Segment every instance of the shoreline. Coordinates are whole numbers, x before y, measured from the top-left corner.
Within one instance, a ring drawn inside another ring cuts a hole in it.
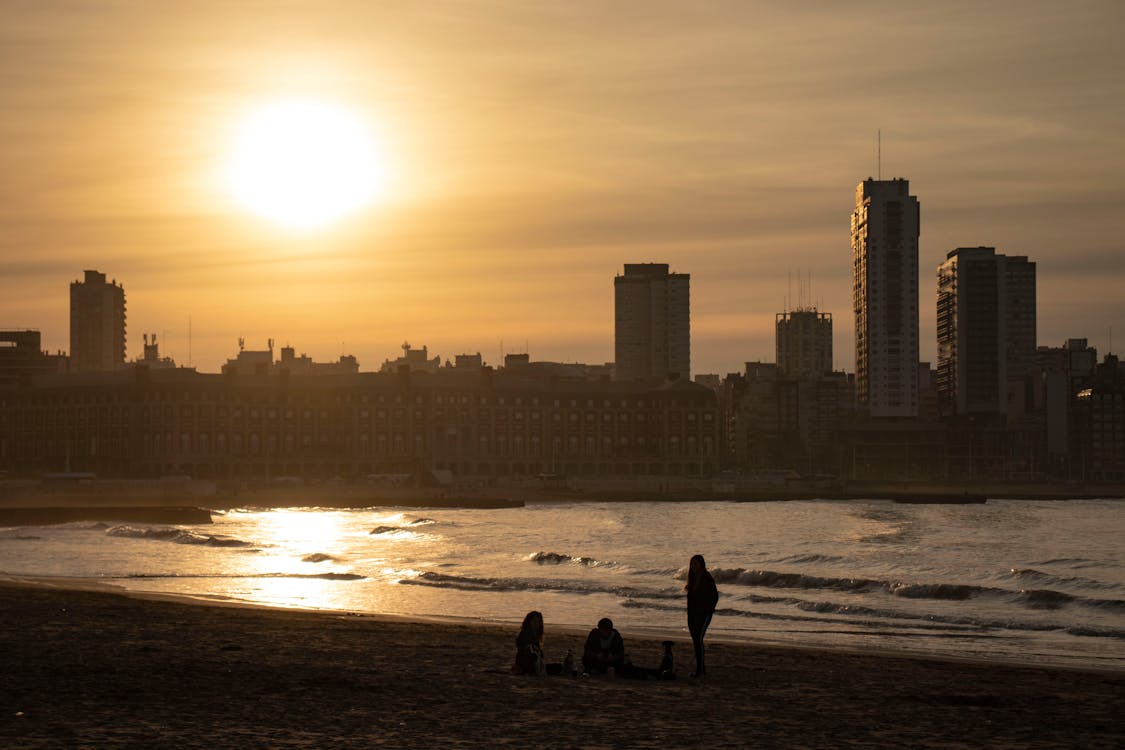
[[[1125,704],[1125,677],[1089,671],[1011,666],[708,641],[709,675],[705,681],[688,680],[691,644],[676,638],[677,680],[670,682],[554,677],[536,679],[509,675],[515,628],[488,623],[436,623],[392,618],[140,598],[119,593],[17,585],[0,579],[0,649],[9,657],[0,677],[0,745],[21,747],[124,746],[230,747],[235,746],[348,747],[436,745],[452,747],[630,747],[653,748],[779,746],[827,747],[1120,747],[1125,741],[1120,711]],[[567,648],[580,649],[582,637],[548,625],[546,652],[553,661]],[[659,658],[659,642],[625,634],[632,660],[642,665]]]
[[[513,509],[543,504],[618,503],[682,503],[705,502],[745,503],[788,502],[891,502],[905,504],[965,505],[1001,501],[1018,502],[1125,501],[1125,497],[1117,494],[1084,494],[1068,493],[1032,495],[1015,493],[1011,494],[879,491],[846,493],[800,491],[765,493],[693,493],[535,492],[521,492],[518,500],[505,497],[349,497],[309,495],[296,498],[280,496],[268,499],[244,496],[155,496],[101,495],[62,496],[52,494],[0,497],[0,526],[47,525],[72,521],[130,520],[147,521],[146,511],[153,511],[152,521],[175,524],[208,523],[202,517],[206,512],[223,513],[235,510],[262,510],[314,508],[347,510],[404,508],[413,509],[465,509],[486,510]],[[106,514],[121,513],[121,518]]]
[[[511,631],[513,635],[519,628],[519,621],[490,620],[452,615],[403,614],[355,610],[288,606],[238,599],[217,595],[194,594],[133,589],[97,578],[57,578],[11,574],[0,570],[0,587],[38,589],[54,591],[99,593],[142,601],[228,609],[242,611],[260,611],[302,616],[338,617],[382,623],[411,624]],[[880,657],[977,666],[984,668],[1042,669],[1099,675],[1109,678],[1125,678],[1125,665],[1120,669],[1072,663],[1024,661],[998,658],[991,659],[888,647],[884,645],[878,651]],[[711,631],[706,638],[707,644],[718,643],[737,649],[773,649],[812,654],[829,654],[860,657],[870,655],[870,650],[860,646],[819,644],[809,645],[776,639],[742,637]],[[690,658],[691,642],[685,627],[631,626],[629,640],[654,644],[669,640],[684,645]],[[549,626],[552,633],[584,640],[591,628],[578,624],[560,623]]]
[[[855,481],[843,483],[792,482],[769,484],[732,480],[606,481],[577,477],[558,484],[504,482],[442,487],[383,487],[352,484],[253,485],[239,490],[203,482],[192,492],[175,484],[163,488],[159,480],[96,480],[82,486],[45,486],[36,480],[12,479],[0,481],[0,510],[90,507],[195,507],[218,511],[246,508],[438,508],[505,509],[540,503],[726,502],[739,503],[805,501],[847,502],[856,501],[887,501],[924,504],[972,504],[995,500],[1032,501],[1125,500],[1125,483],[1045,482],[991,482]]]

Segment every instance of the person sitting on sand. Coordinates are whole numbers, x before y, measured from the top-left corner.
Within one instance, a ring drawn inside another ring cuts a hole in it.
[[[512,669],[512,674],[517,674],[541,676],[546,674],[546,666],[543,652],[544,636],[544,624],[543,615],[538,611],[529,611],[525,617],[516,640],[517,652]]]
[[[584,670],[591,674],[606,674],[611,676],[621,673],[626,664],[624,641],[619,632],[614,628],[612,620],[608,618],[602,618],[595,629],[591,630],[585,643],[582,661]]]

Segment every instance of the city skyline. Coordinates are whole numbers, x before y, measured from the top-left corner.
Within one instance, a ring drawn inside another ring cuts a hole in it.
[[[924,207],[919,256],[920,359],[936,363],[934,281],[938,265],[954,247],[995,246],[1038,262],[1040,344],[1084,336],[1103,353],[1125,306],[1118,298],[1124,157],[1115,146],[1125,115],[1122,57],[1111,42],[1125,12],[1112,2],[1063,8],[1043,3],[913,10],[892,5],[862,19],[825,3],[796,10],[721,4],[702,11],[646,3],[628,40],[611,22],[631,9],[557,8],[495,3],[391,10],[341,2],[316,11],[273,10],[257,36],[261,6],[146,9],[128,2],[87,10],[79,4],[12,5],[0,34],[0,87],[7,101],[0,131],[0,271],[5,277],[0,326],[40,329],[48,351],[68,348],[66,284],[94,267],[122,282],[129,294],[128,360],[141,355],[141,331],[159,332],[163,352],[188,365],[188,319],[192,319],[192,365],[216,372],[243,336],[254,349],[270,338],[295,345],[321,362],[349,352],[371,368],[407,338],[445,356],[480,351],[489,362],[527,346],[536,358],[597,363],[613,360],[613,276],[625,263],[662,262],[693,276],[692,373],[739,371],[744,361],[772,358],[775,314],[784,308],[790,271],[811,270],[818,309],[835,315],[835,369],[854,370],[847,224],[854,184],[866,177],[906,176]],[[390,190],[371,207],[320,231],[292,231],[248,215],[211,183],[239,113],[263,100],[313,94],[354,107],[370,121],[394,167]],[[855,37],[877,53],[855,57]],[[876,131],[882,130],[882,163],[876,159]]]

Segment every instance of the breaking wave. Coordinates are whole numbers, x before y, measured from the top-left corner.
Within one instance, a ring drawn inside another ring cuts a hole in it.
[[[335,560],[335,558],[330,555],[323,553],[315,553],[304,556],[302,562],[316,563]]]
[[[498,578],[460,576],[429,571],[424,571],[416,577],[400,579],[399,584],[427,586],[457,589],[469,591],[557,591],[580,594],[606,593],[629,599],[635,598],[654,599],[683,599],[683,593],[677,590],[671,591],[656,591],[631,587],[598,585],[587,581],[552,579]]]
[[[559,553],[551,552],[538,551],[527,556],[524,560],[541,564],[575,564],[589,567],[610,565],[613,563],[602,562],[590,557],[575,557]]]
[[[168,527],[158,528],[141,528],[129,526],[113,526],[105,530],[106,535],[116,537],[164,541],[180,544],[200,545],[212,547],[231,548],[244,548],[256,546],[253,543],[219,535],[205,535],[186,530]]]
[[[381,525],[376,527],[369,532],[369,535],[376,536],[380,535],[395,536],[408,536],[413,535],[413,532],[399,526],[387,525]]]
[[[827,577],[764,570],[720,569],[711,570],[717,583],[738,586],[803,590],[820,590],[859,593],[883,592],[891,596],[909,599],[948,601],[963,601],[984,596],[1008,600],[1032,609],[1057,609],[1073,604],[1105,610],[1125,611],[1125,600],[1084,597],[1050,589],[1023,589],[1017,590],[968,584],[934,583],[913,583],[863,578]],[[682,581],[686,578],[686,571],[682,569],[674,576]]]

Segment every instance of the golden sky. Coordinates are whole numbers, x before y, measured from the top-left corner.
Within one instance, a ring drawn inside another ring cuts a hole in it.
[[[837,366],[853,369],[849,219],[857,181],[876,173],[876,131],[882,130],[882,175],[907,177],[922,206],[920,295],[922,358],[934,359],[934,269],[953,247],[985,245],[1038,262],[1039,342],[1056,346],[1066,337],[1087,337],[1104,352],[1114,327],[1125,341],[1125,4],[1118,2],[662,2],[380,2],[376,0],[301,2],[0,1],[0,327],[38,327],[49,350],[68,349],[68,284],[93,267],[126,286],[130,358],[140,354],[142,332],[160,333],[163,353],[188,363],[188,317],[192,320],[191,363],[208,372],[236,353],[240,335],[256,350],[272,338],[322,361],[353,352],[364,370],[375,369],[406,340],[444,357],[480,351],[488,363],[528,346],[533,359],[602,362],[613,359],[613,278],[626,262],[665,262],[692,276],[693,372],[733,372],[748,360],[773,360],[773,323],[798,273],[812,273],[813,300],[834,316]],[[220,186],[232,132],[248,109],[283,97],[317,99],[350,109],[371,126],[392,170],[385,194],[371,206],[323,230],[295,232],[245,212]]]

